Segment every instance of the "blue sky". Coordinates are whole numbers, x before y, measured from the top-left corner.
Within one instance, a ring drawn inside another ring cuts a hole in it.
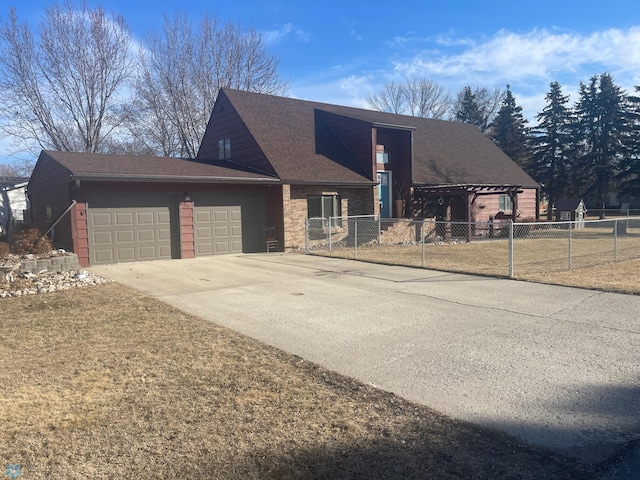
[[[606,71],[611,73],[619,86],[630,92],[640,81],[640,8],[637,1],[547,0],[527,1],[477,0],[406,0],[402,2],[313,0],[277,0],[260,2],[243,0],[186,0],[179,2],[164,0],[86,0],[90,7],[100,4],[109,12],[122,13],[137,38],[161,26],[164,14],[187,12],[194,18],[206,11],[224,21],[236,22],[261,32],[270,52],[280,58],[280,74],[289,81],[288,96],[305,99],[355,106],[365,106],[365,97],[389,80],[401,81],[413,76],[426,77],[456,93],[465,85],[490,87],[510,85],[516,99],[530,119],[541,109],[551,81],[559,81],[573,102],[579,82]],[[0,14],[5,15],[11,5],[15,5],[19,19],[37,25],[49,0],[0,0]],[[0,160],[9,158],[5,142],[0,142]]]

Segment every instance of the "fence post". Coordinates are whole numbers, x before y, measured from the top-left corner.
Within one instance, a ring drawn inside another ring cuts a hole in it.
[[[381,217],[382,216],[378,215],[378,232],[377,239],[378,245],[380,245],[381,239]]]
[[[618,234],[617,236],[618,228],[618,220],[614,220],[614,227],[613,231],[614,235],[614,241],[613,258],[614,262],[617,261],[617,240]]]
[[[425,268],[425,219],[423,219],[421,225],[421,231],[422,261],[422,268]]]
[[[309,253],[309,222],[310,220],[309,219],[305,219],[305,251],[308,255]]]
[[[331,226],[332,224],[331,217],[328,217],[328,230],[327,228],[328,234],[328,248],[330,252],[332,249],[332,231]]]
[[[568,269],[571,270],[572,266],[572,222],[569,222],[568,225]]]
[[[509,277],[513,279],[514,273],[514,264],[513,260],[514,248],[514,235],[513,220],[510,220],[509,223]]]
[[[357,248],[358,242],[358,219],[357,216],[354,220],[354,257],[357,261],[358,257],[358,252]]]

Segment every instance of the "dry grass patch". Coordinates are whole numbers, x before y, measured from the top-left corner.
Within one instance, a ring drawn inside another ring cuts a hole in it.
[[[517,238],[514,242],[514,278],[521,280],[597,289],[618,292],[640,294],[640,279],[638,272],[640,258],[640,235],[636,234],[619,237],[614,260],[614,247],[612,238],[606,235],[587,231],[574,235],[571,244],[571,265],[569,265],[569,238]],[[357,260],[387,264],[408,266],[455,272],[503,277],[509,277],[509,246],[507,238],[481,241],[425,245],[424,249],[419,245],[374,245],[360,246],[357,250]],[[352,248],[335,248],[331,251],[318,251],[313,254],[352,259],[356,259],[356,250]]]
[[[219,479],[252,478],[463,478],[556,479],[593,477],[573,461],[521,445],[507,436],[457,421],[332,372],[182,312],[114,283],[90,288],[0,301],[1,318],[0,357],[3,366],[0,376],[0,470],[11,464],[21,464],[25,478],[215,478]]]

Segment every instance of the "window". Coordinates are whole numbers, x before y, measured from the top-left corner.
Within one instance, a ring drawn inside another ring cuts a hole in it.
[[[387,164],[389,160],[388,159],[388,153],[382,152],[378,151],[380,152],[376,152],[376,162],[379,164]]]
[[[230,138],[225,138],[218,141],[218,159],[222,160],[223,159],[231,159],[231,143]]]
[[[52,205],[46,205],[45,208],[45,222],[48,223],[52,222],[53,217],[52,210]]]
[[[342,215],[341,202],[341,197],[336,194],[324,194],[318,195],[309,196],[307,200],[308,206],[308,218],[316,218],[320,217],[324,218],[337,217]]]
[[[511,212],[512,210],[512,200],[510,196],[506,194],[502,194],[499,198],[499,210],[503,212]]]

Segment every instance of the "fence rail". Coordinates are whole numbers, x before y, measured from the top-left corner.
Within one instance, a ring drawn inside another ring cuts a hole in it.
[[[393,219],[374,217],[333,217],[329,218],[311,218],[306,221],[306,249],[308,253],[402,265],[521,278],[532,278],[547,273],[586,267],[640,257],[640,217],[628,217],[600,220],[585,220],[570,222],[513,223],[509,221],[497,222],[442,222],[431,219]]]

